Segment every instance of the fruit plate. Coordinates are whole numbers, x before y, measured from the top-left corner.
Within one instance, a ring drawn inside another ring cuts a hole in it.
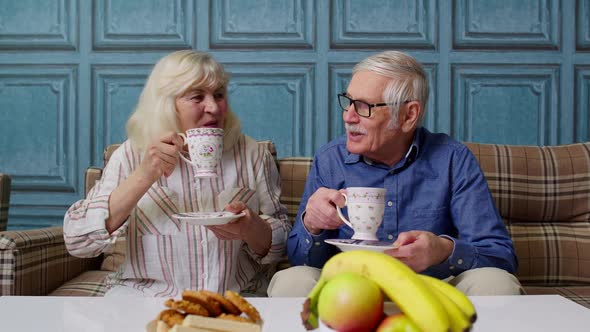
[[[192,212],[178,213],[173,215],[174,218],[181,221],[197,225],[208,226],[223,225],[231,222],[241,217],[245,216],[245,213],[243,212],[236,214],[226,211],[219,212]]]
[[[364,240],[350,239],[328,239],[324,241],[339,248],[342,252],[353,250],[366,250],[378,252],[382,252],[389,249],[394,249],[393,242],[377,241]]]

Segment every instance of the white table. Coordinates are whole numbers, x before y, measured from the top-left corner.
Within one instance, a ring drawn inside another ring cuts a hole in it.
[[[163,308],[164,299],[154,298],[121,297],[117,298],[69,297],[5,297],[0,297],[0,330],[8,332],[20,331],[67,332],[129,332],[133,331],[144,332],[146,324],[155,318]],[[473,328],[474,332],[495,331],[590,331],[590,310],[558,295],[541,296],[520,296],[470,297],[478,310],[478,319]],[[285,332],[306,331],[301,324],[299,315],[304,298],[249,298],[250,302],[258,308],[265,322],[263,332]]]

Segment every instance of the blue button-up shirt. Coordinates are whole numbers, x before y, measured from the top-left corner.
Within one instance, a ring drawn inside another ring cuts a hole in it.
[[[497,267],[512,273],[516,273],[517,263],[512,242],[492,199],[487,183],[476,159],[467,147],[444,134],[434,134],[423,128],[418,128],[409,151],[404,158],[392,167],[368,160],[359,155],[350,153],[346,148],[346,137],[340,137],[320,149],[316,154],[308,177],[296,220],[288,240],[288,256],[293,265],[307,265],[321,268],[328,259],[338,252],[337,248],[324,242],[325,239],[340,238],[351,238],[353,230],[345,224],[336,230],[324,230],[318,235],[312,235],[304,226],[301,218],[310,196],[320,187],[339,189],[350,187],[379,187],[386,188],[385,210],[382,223],[377,232],[379,240],[393,242],[401,231],[421,230],[447,237],[454,241],[454,250],[448,259],[441,264],[428,268],[424,273],[440,278],[457,275],[466,270],[483,267]]]

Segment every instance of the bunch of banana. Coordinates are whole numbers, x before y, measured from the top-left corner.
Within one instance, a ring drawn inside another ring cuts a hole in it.
[[[380,287],[384,294],[390,298],[410,320],[423,331],[433,332],[442,331],[469,331],[476,318],[476,311],[469,299],[460,291],[451,285],[438,279],[416,273],[397,259],[382,253],[358,250],[342,252],[332,257],[323,267],[320,279],[310,293],[304,305],[302,316],[303,323],[308,330],[318,328],[318,299],[324,285],[335,276],[344,272],[350,272],[358,274],[375,282]]]

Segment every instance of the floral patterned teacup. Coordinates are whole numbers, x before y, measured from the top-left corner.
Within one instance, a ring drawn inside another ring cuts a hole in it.
[[[188,144],[190,160],[180,154],[180,157],[195,167],[195,177],[217,177],[217,166],[222,155],[223,147],[223,129],[219,128],[193,128],[186,131],[186,133],[178,133],[184,139],[184,144]]]
[[[342,213],[341,209],[337,206],[337,212],[342,221],[355,231],[351,239],[368,240],[378,240],[376,234],[379,227],[382,222],[384,211],[386,190],[383,188],[361,187],[350,187],[346,189],[346,194],[342,193],[345,199],[350,220],[347,220]]]

